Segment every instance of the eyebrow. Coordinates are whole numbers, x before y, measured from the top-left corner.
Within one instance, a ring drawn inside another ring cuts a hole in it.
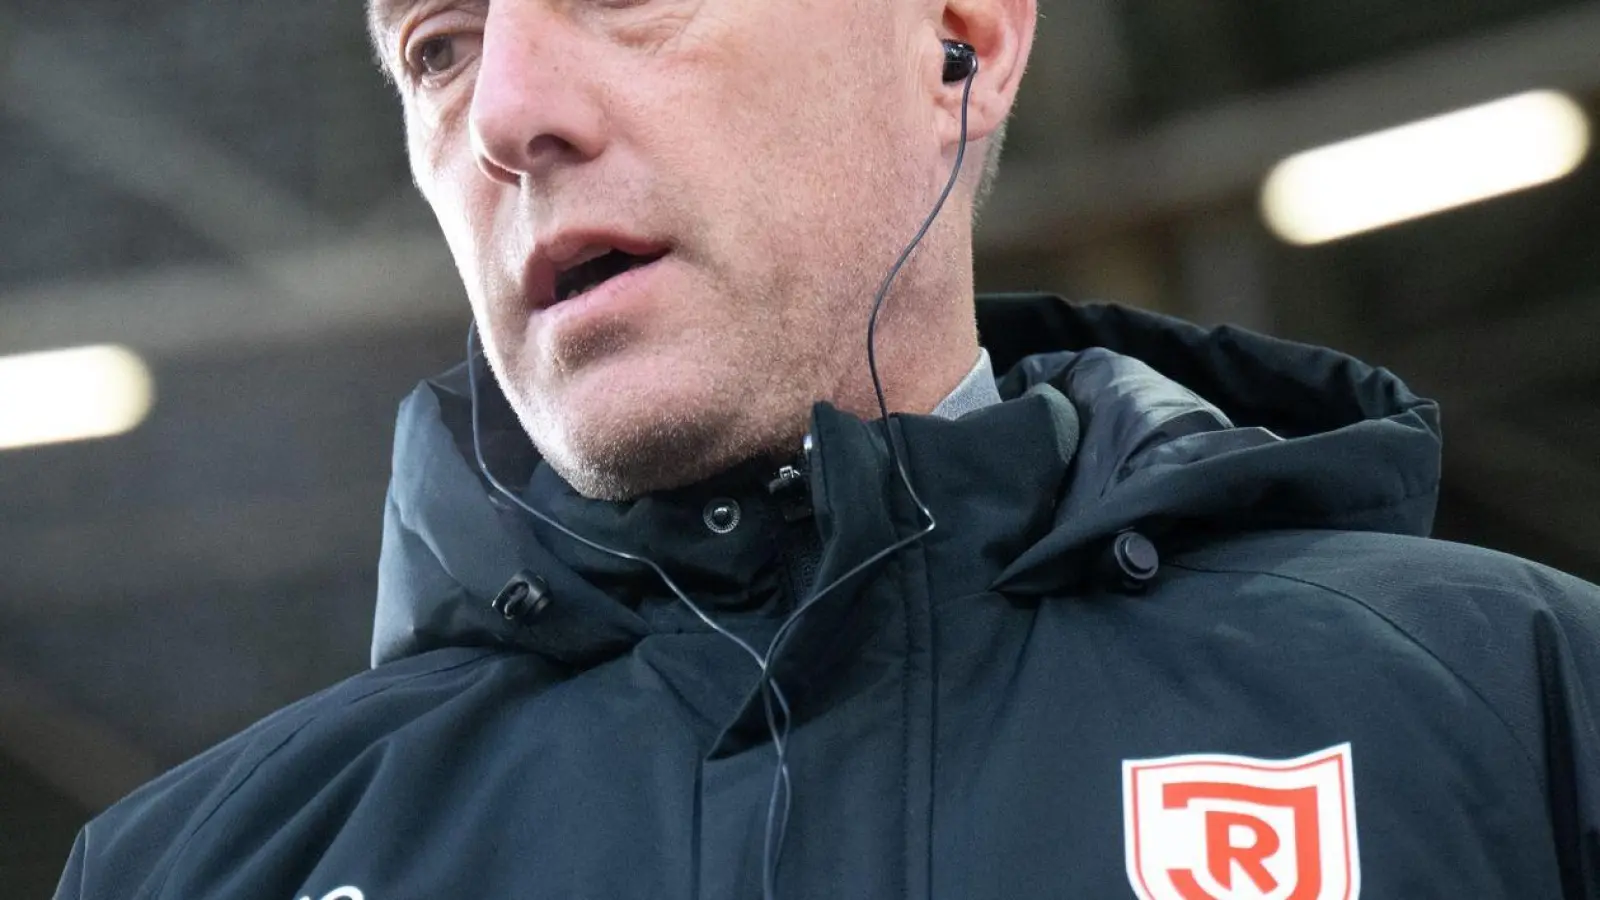
[[[391,54],[385,44],[385,40],[407,14],[427,0],[365,0],[366,16],[369,41],[376,62],[387,78],[393,79]],[[486,10],[491,0],[472,0],[458,5],[474,9]]]

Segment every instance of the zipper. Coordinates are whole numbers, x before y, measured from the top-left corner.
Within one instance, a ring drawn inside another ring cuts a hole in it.
[[[767,489],[774,498],[786,522],[793,523],[809,519],[813,515],[809,486],[809,460],[814,448],[813,440],[808,433],[804,438],[802,452],[789,464],[779,467],[775,477],[768,482]]]
[[[804,602],[812,586],[821,555],[820,539],[813,525],[807,522],[813,515],[809,477],[809,459],[814,448],[812,437],[808,433],[804,438],[802,452],[789,464],[781,466],[768,484],[768,489],[786,523],[782,528],[782,555],[790,602],[787,609],[791,611]]]

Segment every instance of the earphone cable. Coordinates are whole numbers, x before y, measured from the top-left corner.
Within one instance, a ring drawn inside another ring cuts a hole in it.
[[[938,527],[934,516],[914,488],[897,445],[876,360],[875,340],[878,317],[894,282],[931,229],[959,181],[966,150],[971,92],[978,73],[978,61],[974,56],[963,94],[959,142],[953,171],[934,208],[887,275],[875,297],[867,334],[868,361],[890,462],[926,524],[914,534],[898,540],[847,570],[792,611],[778,627],[764,654],[721,625],[696,604],[657,563],[645,557],[602,545],[577,533],[535,508],[503,483],[489,470],[482,446],[477,367],[479,357],[476,323],[468,327],[467,362],[473,450],[478,469],[490,486],[522,510],[571,539],[595,551],[648,567],[682,604],[714,632],[734,643],[756,663],[766,722],[777,759],[769,801],[763,847],[763,900],[776,899],[776,876],[792,807],[792,781],[787,760],[787,747],[793,723],[790,703],[770,670],[802,616],[833,591],[864,570],[932,533]]]

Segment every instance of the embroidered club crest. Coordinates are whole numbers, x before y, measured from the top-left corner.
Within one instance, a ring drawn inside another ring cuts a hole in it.
[[[1140,900],[1357,900],[1360,878],[1350,747],[1347,743],[1299,758],[1279,761],[1220,755],[1187,755],[1123,762],[1126,872]]]

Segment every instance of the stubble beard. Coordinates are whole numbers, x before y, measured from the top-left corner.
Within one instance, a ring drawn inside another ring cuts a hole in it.
[[[837,343],[825,315],[767,304],[763,308],[776,311],[776,324],[750,323],[717,334],[705,333],[679,351],[671,380],[634,378],[603,386],[605,395],[583,411],[524,392],[512,401],[524,427],[548,465],[579,494],[590,499],[618,502],[702,481],[750,459],[767,458],[777,464],[798,455],[814,401],[830,396],[839,364]]]
[[[815,401],[826,400],[867,419],[878,417],[868,386],[845,383],[864,368],[866,327],[875,291],[898,251],[901,219],[914,225],[917,203],[893,200],[895,179],[880,171],[868,190],[898,212],[886,217],[892,225],[857,221],[857,229],[826,228],[809,236],[811,265],[781,261],[758,288],[724,282],[713,289],[732,314],[692,335],[679,335],[670,384],[633,377],[604,385],[605,396],[587,410],[561,409],[562,397],[538,397],[535,391],[508,392],[528,434],[550,467],[583,497],[618,502],[699,482],[754,457],[786,462],[799,453]],[[918,292],[923,260],[913,259],[888,304],[907,304]],[[785,255],[777,249],[766,258],[782,260]]]

